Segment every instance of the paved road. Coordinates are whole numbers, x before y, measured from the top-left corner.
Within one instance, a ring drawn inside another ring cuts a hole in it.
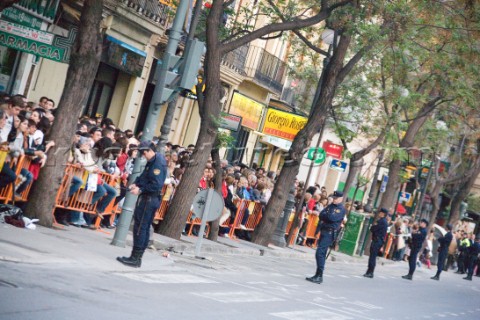
[[[361,276],[365,270],[364,263],[328,262],[324,285],[318,285],[307,282],[303,279],[315,269],[313,260],[291,259],[263,256],[213,256],[211,260],[200,260],[189,257],[172,255],[170,263],[152,270],[147,267],[156,259],[164,259],[157,253],[148,253],[144,261],[145,269],[130,269],[126,267],[112,271],[94,268],[91,264],[85,264],[68,261],[36,264],[0,261],[0,319],[174,319],[288,319],[292,320],[327,319],[335,320],[358,319],[480,319],[480,277],[470,282],[451,272],[443,274],[440,283],[428,278],[435,272],[421,268],[415,275],[414,281],[403,280],[399,277],[407,272],[406,262],[379,266],[375,279],[366,279]]]

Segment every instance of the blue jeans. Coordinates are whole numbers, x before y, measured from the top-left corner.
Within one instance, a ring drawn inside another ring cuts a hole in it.
[[[319,271],[323,273],[325,265],[326,256],[329,248],[333,242],[334,238],[333,232],[331,231],[322,230],[315,256],[316,260],[317,268],[317,272],[320,272]]]
[[[70,197],[74,194],[79,190],[83,183],[82,179],[76,176],[73,176],[71,183],[70,189],[69,192],[69,197]]]
[[[92,204],[94,204],[98,202],[96,209],[97,213],[103,213],[112,200],[117,196],[117,193],[115,189],[109,185],[105,183],[102,185],[97,185],[97,190],[94,194],[92,200]]]
[[[16,175],[14,171],[10,168],[9,163],[4,163],[4,165],[0,173],[0,188],[3,188],[12,183],[16,180]]]
[[[26,178],[26,179],[23,183],[18,186],[16,192],[18,193],[22,193],[30,184],[33,180],[33,175],[31,172],[24,168],[22,168],[20,174]]]
[[[160,206],[160,197],[156,195],[140,195],[137,202],[134,213],[133,243],[133,248],[140,250],[145,250],[148,246],[150,235],[150,228],[154,218],[156,212]]]

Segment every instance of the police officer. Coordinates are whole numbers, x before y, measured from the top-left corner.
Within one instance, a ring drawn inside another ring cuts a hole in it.
[[[133,244],[132,252],[130,257],[117,257],[117,260],[125,265],[133,267],[140,267],[143,254],[148,245],[150,235],[149,230],[154,218],[155,213],[159,207],[161,202],[161,193],[167,173],[167,164],[165,158],[159,153],[155,153],[155,145],[150,141],[142,141],[138,147],[139,155],[145,157],[147,161],[144,171],[142,173],[129,188],[131,193],[139,196],[137,202],[134,213]]]
[[[423,243],[426,239],[427,233],[426,227],[428,226],[428,221],[425,219],[421,219],[419,226],[415,224],[412,231],[411,242],[411,250],[409,258],[409,273],[401,278],[411,280],[413,279],[413,273],[415,272],[417,259],[418,254],[422,247]]]
[[[307,277],[306,280],[319,284],[323,282],[323,274],[327,252],[329,248],[335,240],[341,224],[345,216],[346,211],[342,203],[343,199],[343,193],[339,191],[335,191],[332,196],[333,200],[331,204],[321,211],[319,225],[320,233],[320,237],[317,250],[315,255],[317,267],[315,275],[311,277]]]
[[[480,235],[479,233],[476,237],[475,241],[472,245],[468,247],[468,253],[467,251],[468,257],[468,270],[467,277],[464,277],[463,279],[472,281],[472,279],[474,268],[477,263],[479,259],[480,249]]]
[[[370,228],[372,235],[372,240],[370,248],[370,252],[367,272],[362,276],[369,278],[373,278],[373,276],[376,264],[376,260],[379,250],[383,246],[385,239],[388,227],[386,216],[388,214],[388,210],[382,207],[379,213],[379,218],[375,224]]]
[[[443,236],[438,239],[439,244],[438,253],[437,272],[431,279],[435,280],[439,280],[440,275],[443,270],[445,263],[446,258],[448,254],[448,250],[451,242],[453,238],[452,229],[452,225],[447,223],[446,227],[447,233]]]

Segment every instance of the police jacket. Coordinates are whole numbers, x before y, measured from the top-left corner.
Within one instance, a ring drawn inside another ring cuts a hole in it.
[[[346,211],[343,204],[334,204],[332,203],[322,210],[320,214],[320,222],[321,220],[320,230],[328,230],[335,231],[339,229],[342,222],[345,216]]]
[[[167,164],[165,158],[160,153],[156,153],[154,157],[148,161],[142,174],[135,180],[134,184],[139,187],[141,194],[146,195],[160,195],[166,178],[167,172]]]
[[[438,239],[439,245],[439,251],[443,251],[447,252],[453,237],[452,233],[449,231],[442,237]]]
[[[468,255],[473,258],[478,257],[478,256],[480,253],[480,243],[478,242],[474,242],[468,249]]]
[[[388,225],[387,221],[385,217],[379,219],[376,224],[371,227],[370,230],[372,234],[372,240],[375,241],[379,241],[383,242],[386,236]]]
[[[418,232],[412,233],[412,242],[411,240],[412,249],[420,250],[426,238],[427,234],[426,228],[421,228],[417,231]]]

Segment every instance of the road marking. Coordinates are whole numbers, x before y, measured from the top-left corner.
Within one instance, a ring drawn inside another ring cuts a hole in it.
[[[209,279],[187,274],[156,274],[143,273],[139,274],[129,273],[114,273],[117,275],[128,278],[130,279],[147,283],[164,284],[185,284],[208,283],[219,283]]]
[[[350,278],[348,276],[344,275],[337,275],[340,277],[345,278]]]
[[[192,295],[194,295],[224,303],[244,303],[263,302],[267,302],[286,301],[282,299],[258,292],[246,291],[237,291],[235,292],[200,292],[202,293],[195,292],[191,292]]]
[[[270,313],[271,316],[273,316],[284,319],[293,320],[315,320],[319,319],[326,320],[349,320],[354,318],[341,314],[323,310],[306,310],[304,311],[281,312],[279,313]]]
[[[357,314],[359,313],[352,313],[345,310],[339,310],[335,308],[330,307],[316,303],[310,302],[308,303],[327,309],[337,312],[339,311],[342,312],[342,316],[343,314],[347,314],[354,317],[354,319],[361,319],[359,318],[366,319],[372,319],[367,317]]]
[[[367,309],[372,309],[370,310],[379,309],[383,309],[382,307],[371,304],[364,302],[360,301],[356,301],[351,304],[366,308]]]
[[[245,282],[248,284],[253,284],[251,285],[260,284],[267,284],[267,282],[258,281],[260,282],[251,281],[253,282]]]

